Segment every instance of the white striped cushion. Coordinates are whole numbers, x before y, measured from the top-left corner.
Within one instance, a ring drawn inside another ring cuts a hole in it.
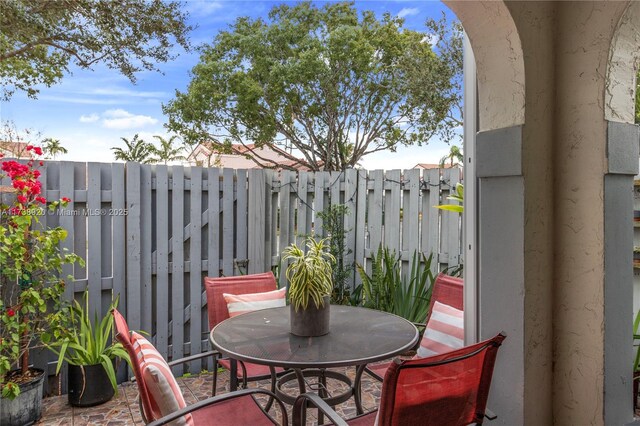
[[[441,354],[464,347],[464,320],[463,311],[454,308],[436,301],[434,305],[419,348],[416,357],[420,358]]]
[[[223,293],[223,296],[227,304],[229,315],[229,317],[234,317],[241,314],[258,310],[277,307],[281,307],[286,305],[286,288],[282,288],[274,291],[257,293],[245,294],[238,295]]]
[[[140,334],[135,332],[131,332],[131,339],[141,371],[144,382],[147,389],[151,404],[152,413],[147,413],[148,421],[155,420],[187,406],[180,388],[173,375],[170,368],[162,356],[150,342]],[[170,423],[171,425],[182,426],[193,425],[192,415],[188,414]]]

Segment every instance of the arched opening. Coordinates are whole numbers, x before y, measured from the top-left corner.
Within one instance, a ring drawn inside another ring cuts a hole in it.
[[[506,5],[501,2],[445,2],[443,2],[455,13],[462,23],[474,54],[477,79],[478,112],[476,130],[465,127],[465,131],[478,131],[476,141],[471,147],[465,142],[465,239],[465,333],[468,342],[488,337],[502,330],[507,332],[509,341],[501,348],[500,364],[494,375],[491,404],[505,424],[522,424],[524,420],[524,320],[523,316],[524,296],[524,192],[521,159],[522,140],[521,131],[525,121],[525,77],[522,47],[516,26]],[[464,111],[470,112],[467,104]]]

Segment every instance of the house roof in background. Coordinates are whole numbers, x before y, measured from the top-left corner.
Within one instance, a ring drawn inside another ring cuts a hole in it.
[[[6,154],[4,156],[9,156],[17,158],[29,158],[27,153],[26,148],[29,144],[25,142],[1,141],[0,139],[0,153]]]

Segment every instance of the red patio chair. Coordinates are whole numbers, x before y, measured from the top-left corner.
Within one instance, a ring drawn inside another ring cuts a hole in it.
[[[125,319],[115,308],[113,313],[117,340],[123,345],[130,357],[139,393],[140,412],[145,423],[154,426],[168,424],[185,424],[191,426],[218,426],[225,425],[232,426],[240,424],[255,425],[270,425],[279,424],[260,405],[254,396],[258,394],[264,394],[277,402],[281,412],[282,420],[280,424],[287,426],[288,422],[286,410],[283,404],[272,392],[262,389],[248,389],[206,399],[189,406],[185,404],[179,387],[171,386],[173,393],[180,393],[179,397],[183,402],[177,404],[179,408],[167,414],[167,403],[153,397],[147,380],[154,380],[143,373],[142,363],[152,364],[162,371],[164,376],[171,375],[170,379],[176,384],[169,367],[191,361],[195,358],[189,357],[166,363],[151,344],[136,337],[137,333],[131,333]]]
[[[272,291],[277,289],[277,282],[272,272],[229,277],[205,277],[205,286],[207,301],[209,327],[210,331],[219,323],[229,317],[227,305],[222,293],[239,295]],[[257,381],[271,378],[271,372],[268,366],[242,362],[236,362],[240,367],[235,375],[230,375],[230,391],[237,390],[238,381],[242,381],[242,387],[247,388],[248,381]],[[231,372],[234,360],[214,358],[213,381],[213,394],[215,397],[217,382],[217,363]],[[271,391],[275,392],[276,383],[272,379]],[[285,372],[280,368],[276,368],[276,374]]]
[[[415,324],[423,328],[429,320],[434,305],[436,301],[459,310],[463,310],[463,281],[464,280],[441,273],[436,278],[434,283],[425,324]],[[373,377],[381,382],[387,370],[391,364],[389,361],[385,363],[369,365],[365,371]]]
[[[293,409],[293,425],[304,425],[306,420],[306,407],[310,405],[316,407],[337,426],[362,426],[366,425],[397,426],[417,425],[426,426],[460,426],[472,424],[481,425],[484,419],[487,401],[497,350],[506,336],[501,333],[491,339],[450,352],[426,358],[407,360],[394,360],[385,375],[382,387],[379,409],[346,421],[341,418],[316,394],[306,393],[296,399]]]

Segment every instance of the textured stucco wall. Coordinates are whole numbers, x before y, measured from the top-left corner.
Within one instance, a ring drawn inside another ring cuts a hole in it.
[[[525,367],[524,412],[525,425],[552,424],[552,316],[553,249],[553,209],[552,205],[553,187],[553,131],[555,86],[554,81],[554,30],[555,2],[509,2],[507,5],[516,24],[523,48],[526,82],[526,95],[525,124],[522,137],[522,167],[525,189],[524,270],[525,284],[524,317],[524,361]]]
[[[492,1],[472,2],[444,1],[456,14],[463,24],[473,47],[477,70],[479,107],[479,131],[503,128],[523,124],[524,120],[524,71],[522,62],[520,40],[508,10],[502,2]]]
[[[604,424],[604,391],[603,386],[604,352],[604,231],[603,178],[606,172],[606,126],[604,108],[605,79],[610,42],[626,4],[617,2],[565,2],[557,4],[556,49],[556,113],[554,150],[555,188],[554,198],[555,219],[554,338],[554,423],[559,425]]]
[[[522,174],[524,178],[524,317],[523,328],[524,380],[523,423],[528,425],[549,424],[568,425],[605,424],[605,398],[621,398],[625,395],[604,395],[605,324],[604,309],[604,179],[607,172],[607,120],[630,122],[633,118],[633,69],[636,58],[629,50],[640,51],[638,32],[625,22],[640,22],[640,2],[633,4],[627,16],[622,19],[629,2],[506,2],[446,2],[461,20],[469,35],[478,67],[480,131],[509,127],[524,123],[522,134]],[[482,312],[482,316],[500,313]]]
[[[619,22],[610,47],[609,56],[609,67],[607,71],[607,77],[605,97],[605,118],[612,121],[628,123],[634,123],[635,95],[635,82],[638,65],[640,40],[640,2],[635,1],[630,4]]]

